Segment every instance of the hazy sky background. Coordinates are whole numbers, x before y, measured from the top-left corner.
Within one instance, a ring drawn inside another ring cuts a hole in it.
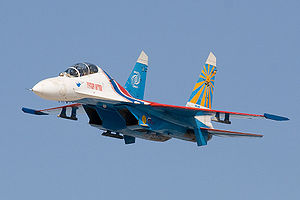
[[[58,199],[235,199],[300,199],[300,115],[300,77],[300,48],[300,5],[299,1],[194,1],[33,1],[2,1],[0,3],[0,28],[1,87],[0,182],[0,200],[35,199],[51,200]],[[43,100],[24,88],[30,88],[40,80],[55,76],[72,64],[85,61],[99,65],[120,83],[124,84],[142,48],[149,56],[149,67],[145,95],[145,99],[162,103],[185,105],[207,56],[211,50],[216,55],[218,69],[212,108],[224,110],[262,114],[266,112],[286,116],[292,120],[285,122],[242,119],[232,120],[232,125],[214,124],[215,128],[265,134],[262,139],[249,139],[213,138],[207,146],[198,148],[196,144],[173,139],[164,143],[159,143],[138,139],[134,145],[124,145],[123,141],[102,136],[100,131],[88,125],[88,118],[82,114],[77,122],[59,119],[54,116],[34,116],[22,113],[21,107],[44,108],[61,105],[60,103]]]

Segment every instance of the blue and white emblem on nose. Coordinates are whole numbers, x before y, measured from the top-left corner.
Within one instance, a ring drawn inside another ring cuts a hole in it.
[[[82,83],[78,82],[76,83],[77,87],[80,87]]]

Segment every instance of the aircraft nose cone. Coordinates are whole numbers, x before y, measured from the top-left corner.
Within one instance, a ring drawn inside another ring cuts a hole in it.
[[[37,83],[32,89],[33,92],[38,95],[39,93],[43,93],[43,85],[44,87],[43,81],[41,81]]]
[[[32,90],[34,93],[42,98],[49,100],[57,100],[57,99],[59,96],[59,83],[55,80],[50,79],[46,79],[37,83],[32,89]]]

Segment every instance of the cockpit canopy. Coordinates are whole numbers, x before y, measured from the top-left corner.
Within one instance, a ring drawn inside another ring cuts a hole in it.
[[[88,63],[78,63],[74,65],[73,65],[66,70],[65,73],[67,76],[74,77],[79,77],[95,73],[99,72],[98,71],[98,67],[96,65]]]

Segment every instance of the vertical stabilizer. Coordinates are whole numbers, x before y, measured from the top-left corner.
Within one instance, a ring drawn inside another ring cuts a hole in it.
[[[211,109],[212,105],[212,100],[214,88],[215,81],[216,67],[216,58],[212,52],[210,52],[205,64],[202,69],[198,80],[194,87],[191,95],[186,105],[188,107],[192,107],[207,108]]]
[[[144,98],[144,94],[146,78],[147,71],[148,65],[148,57],[145,53],[143,50],[138,58],[136,63],[125,85],[125,89],[134,97],[139,99],[143,99]]]

